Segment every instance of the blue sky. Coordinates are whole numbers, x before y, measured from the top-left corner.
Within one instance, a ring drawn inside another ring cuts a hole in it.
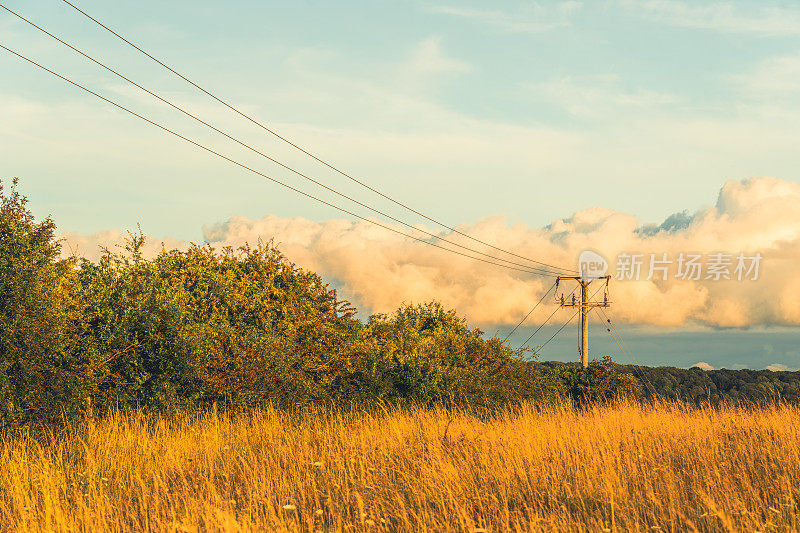
[[[82,0],[78,5],[185,73],[299,143],[386,192],[450,223],[470,223],[495,214],[536,228],[595,205],[632,214],[643,223],[658,223],[673,213],[712,205],[724,181],[767,175],[798,183],[800,98],[800,5],[790,2],[685,2],[668,0],[577,2],[418,2],[110,1]],[[86,234],[112,228],[130,228],[140,221],[146,233],[196,241],[203,239],[203,229],[237,215],[258,219],[268,214],[324,221],[341,215],[281,189],[175,140],[3,52],[0,56],[0,175],[20,177],[37,215],[52,214],[62,231]],[[328,184],[371,202],[375,199],[234,116],[116,40],[58,0],[2,2],[136,80]],[[218,138],[77,56],[5,12],[0,12],[0,41],[119,101],[292,184],[317,193],[296,177]]]

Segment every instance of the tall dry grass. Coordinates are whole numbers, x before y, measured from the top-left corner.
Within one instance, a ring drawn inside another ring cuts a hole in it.
[[[486,417],[444,409],[393,410],[364,413],[290,414],[267,410],[233,417],[212,414],[155,418],[138,413],[114,415],[48,438],[4,435],[0,448],[0,521],[7,530],[195,531],[199,530],[360,531],[699,530],[797,530],[800,477],[800,409],[788,406],[750,410],[742,408],[696,409],[674,405],[623,405],[579,411],[565,408],[537,410],[529,406]]]

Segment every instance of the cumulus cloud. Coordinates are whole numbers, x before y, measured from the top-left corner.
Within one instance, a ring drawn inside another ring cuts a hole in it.
[[[494,10],[472,8],[461,6],[438,5],[428,8],[432,12],[453,16],[478,22],[483,25],[490,26],[505,32],[516,33],[539,33],[568,25],[571,16],[581,8],[581,2],[575,1],[565,1],[546,7],[535,3],[524,12],[513,13]]]
[[[676,0],[619,0],[619,5],[665,24],[683,27],[711,30],[729,33],[749,33],[769,35],[795,35],[800,33],[800,14],[794,6],[789,5],[778,7],[763,6],[759,3],[733,2],[729,1],[709,3],[687,2]]]
[[[800,257],[800,185],[773,178],[756,178],[728,182],[722,187],[715,205],[692,213],[688,211],[671,216],[662,224],[643,224],[630,214],[598,207],[586,209],[540,228],[509,224],[499,215],[458,227],[459,231],[523,256],[575,269],[579,253],[590,248],[609,260],[612,275],[620,277],[623,254],[643,254],[639,280],[614,279],[610,285],[614,313],[618,321],[666,327],[693,326],[732,328],[772,325],[800,325],[800,273],[797,262]],[[366,312],[387,312],[402,303],[437,299],[482,325],[515,324],[550,287],[554,280],[474,261],[416,242],[362,221],[331,220],[320,223],[300,218],[282,218],[270,215],[259,220],[237,217],[204,229],[204,239],[216,245],[239,245],[273,238],[288,258],[304,268],[319,272]],[[123,239],[124,234],[116,230],[86,236],[66,234],[67,247],[93,260],[99,256],[98,244],[110,245]],[[700,279],[688,280],[676,276],[679,255],[699,254],[704,265]],[[710,256],[720,253],[729,254],[727,269],[730,280],[708,279]],[[735,271],[738,253],[751,257],[761,253],[758,280],[743,270],[740,282]],[[155,237],[149,244],[148,253],[155,253],[162,248],[183,248],[189,243]],[[657,259],[668,258],[667,277],[657,270],[649,280],[651,253]],[[495,254],[492,250],[453,234],[442,232],[441,237]],[[532,322],[543,321],[552,311],[544,304],[530,317]]]
[[[789,367],[787,365],[778,363],[773,363],[775,364],[768,365],[765,369],[770,371],[777,372],[785,371],[789,371]]]
[[[106,250],[115,253],[122,253],[134,233],[113,229],[94,233],[89,235],[84,235],[72,232],[65,233],[59,236],[62,240],[62,256],[66,257],[73,256],[85,258],[97,262]],[[141,251],[145,257],[153,257],[163,250],[185,249],[191,244],[187,241],[167,237],[159,239],[148,238]]]
[[[709,371],[714,370],[714,367],[709,364],[710,363],[704,362],[698,362],[698,363],[692,366],[692,368],[699,368],[705,371]]]
[[[473,67],[469,63],[447,56],[442,49],[442,39],[439,37],[431,37],[419,43],[414,51],[408,67],[423,75],[428,75],[462,73],[471,71]]]
[[[680,102],[679,98],[671,94],[653,91],[640,88],[633,91],[625,90],[622,86],[622,81],[618,75],[605,74],[576,77],[568,76],[553,78],[538,82],[525,84],[525,91],[536,99],[551,102],[575,117],[587,119],[606,119],[617,118],[625,111],[641,113],[643,109],[663,109]]]
[[[794,53],[767,58],[745,73],[729,76],[730,80],[741,88],[744,96],[752,98],[763,105],[764,100],[770,101],[774,105],[774,100],[784,98],[791,102],[800,91],[800,52],[795,51]]]

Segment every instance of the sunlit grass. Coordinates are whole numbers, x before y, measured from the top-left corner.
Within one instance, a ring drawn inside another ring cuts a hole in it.
[[[442,409],[290,414],[269,409],[231,417],[213,414],[164,417],[136,413],[115,415],[45,438],[6,434],[0,444],[0,523],[12,530],[194,531],[203,530],[373,531],[658,530],[797,530],[800,477],[800,409],[794,407],[697,409],[672,405],[649,407],[622,405],[580,411],[566,408],[539,410],[526,406],[489,417]]]

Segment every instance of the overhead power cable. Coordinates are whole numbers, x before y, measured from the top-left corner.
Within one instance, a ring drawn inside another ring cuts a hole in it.
[[[646,377],[643,372],[639,372],[638,365],[635,364],[633,355],[622,338],[619,332],[606,313],[604,309],[600,308],[595,308],[598,312],[598,316],[602,312],[601,320],[604,316],[607,332],[609,333],[629,362],[637,376],[643,384],[651,389],[654,397],[658,395],[655,388],[652,384]]]
[[[556,307],[548,318],[540,325],[537,328],[526,340],[522,345],[521,349],[525,348],[535,335],[544,327],[561,308],[560,307]],[[569,295],[570,297],[577,289],[577,285]]]
[[[539,354],[543,348],[553,340],[580,312],[581,310],[580,308],[554,333],[545,343],[538,347],[538,351],[535,353]],[[590,296],[589,300],[593,299],[594,297],[603,287],[601,286]],[[577,288],[577,286],[573,291],[573,293]]]
[[[0,3],[0,7],[25,22],[94,63],[178,111],[238,144],[289,171],[335,194],[377,214],[385,217],[397,223],[435,238],[454,246],[491,259],[538,272],[547,270],[494,256],[457,243],[401,220],[336,190],[301,172],[294,169],[211,124],[117,71],[72,45],[23,16]]]
[[[504,341],[508,340],[508,339],[528,318],[543,301],[548,294],[555,288],[556,284],[554,281],[554,284],[546,291],[538,302],[534,306],[524,317],[507,335],[504,339]]]
[[[553,334],[545,343],[538,347],[538,351],[535,351],[537,355],[541,353],[541,350],[559,334],[578,314],[581,311],[577,311]]]
[[[529,269],[533,267],[491,255],[459,244],[415,226],[359,201],[330,187],[307,175],[292,168],[223,131],[163,97],[129,78],[84,52],[2,4],[0,7],[91,61],[157,99],[218,133],[289,171],[333,193],[373,212],[383,216],[395,222],[457,247],[489,258],[494,260]]]
[[[593,308],[597,313],[598,318],[603,321],[603,325],[608,333],[617,345],[624,356],[630,360],[631,360],[627,352],[620,342],[611,330],[609,326],[611,325],[611,320],[607,317],[604,319],[597,307]],[[608,321],[608,324],[605,322]]]
[[[68,0],[62,0],[68,5],[81,14],[124,42],[161,66],[233,112],[328,168],[379,196],[427,220],[452,232],[500,252],[543,266],[567,272],[578,272],[573,269],[568,269],[526,257],[504,249],[472,236],[422,213],[404,203],[397,200],[356,178],[290,140],[216,95],[152,55],[145,50],[78,7]]]
[[[12,49],[0,43],[0,48],[82,90],[152,125],[216,156],[306,197],[354,217],[400,235],[461,256],[513,270],[548,276],[555,276],[550,271],[535,272],[473,256],[454,250],[445,247],[414,236],[358,214],[308,193],[274,178],[183,135],[136,112],[119,104],[108,98],[56,72]]]
[[[632,354],[628,348],[626,344],[619,333],[617,329],[604,309],[599,309],[602,313],[603,317],[605,318],[606,322],[613,330],[622,343],[623,346],[632,359]]]

